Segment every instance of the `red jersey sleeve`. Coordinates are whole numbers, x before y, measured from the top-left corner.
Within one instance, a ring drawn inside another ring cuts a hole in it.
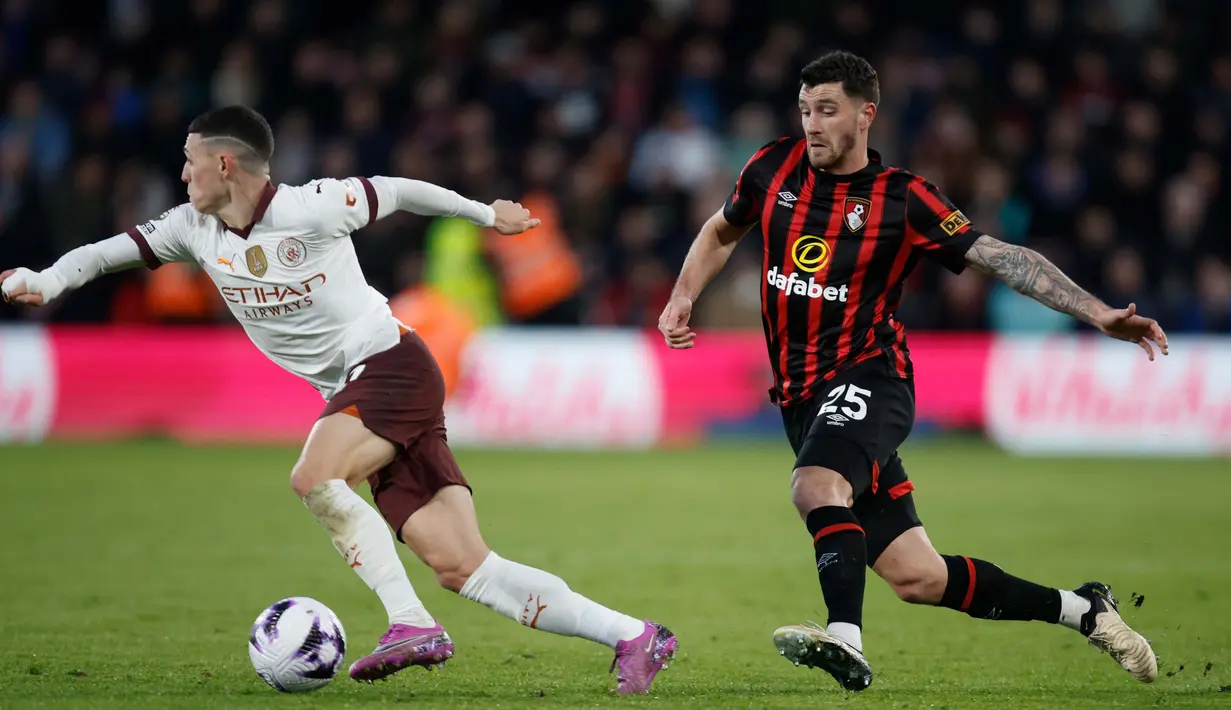
[[[782,138],[766,144],[756,151],[747,161],[723,207],[723,216],[732,225],[746,227],[759,221],[766,197],[766,192],[776,170],[782,159],[780,152],[773,149],[791,139]]]
[[[906,207],[907,234],[912,246],[943,265],[954,273],[960,274],[966,267],[965,256],[972,245],[984,233],[975,229],[967,217],[953,205],[951,201],[932,184],[923,178],[915,177],[908,187]]]

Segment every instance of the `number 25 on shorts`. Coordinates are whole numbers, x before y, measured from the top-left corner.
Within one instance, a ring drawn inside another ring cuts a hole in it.
[[[818,417],[839,412],[850,420],[861,420],[866,417],[868,409],[866,400],[872,395],[871,391],[852,384],[839,385],[829,392],[826,399],[818,412]],[[844,406],[840,408],[836,403],[840,398],[854,406]]]

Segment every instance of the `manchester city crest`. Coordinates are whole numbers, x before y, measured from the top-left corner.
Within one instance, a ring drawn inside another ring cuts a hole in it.
[[[293,237],[284,238],[278,245],[277,250],[278,260],[287,267],[296,267],[302,265],[306,258],[306,247],[302,241]]]

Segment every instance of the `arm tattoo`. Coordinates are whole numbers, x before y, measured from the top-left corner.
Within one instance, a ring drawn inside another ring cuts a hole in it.
[[[1009,244],[985,235],[979,237],[966,254],[966,263],[980,273],[998,278],[1016,291],[1032,298],[1054,310],[1074,316],[1088,323],[1092,322],[1092,314],[1103,306],[1102,302],[1081,288],[1042,255],[1025,247]]]

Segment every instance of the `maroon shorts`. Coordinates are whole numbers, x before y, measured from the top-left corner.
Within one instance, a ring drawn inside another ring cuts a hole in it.
[[[444,415],[445,385],[438,364],[422,339],[415,332],[405,332],[396,346],[371,356],[352,368],[345,385],[328,403],[319,417],[342,412],[359,418],[370,431],[394,444],[398,449],[395,460],[368,478],[376,505],[401,540],[401,528],[411,515],[430,501],[437,491],[451,485],[470,487],[459,468],[447,443]]]

